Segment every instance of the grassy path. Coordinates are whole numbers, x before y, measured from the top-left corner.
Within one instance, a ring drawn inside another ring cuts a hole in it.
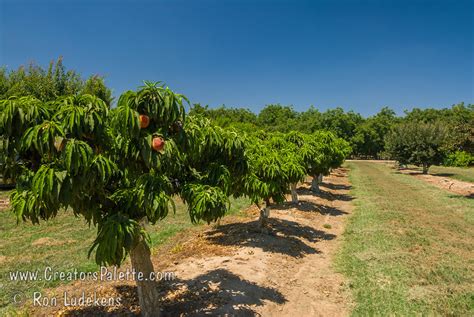
[[[350,219],[344,237],[345,242],[337,260],[338,267],[350,280],[356,304],[353,315],[404,315],[427,314],[456,315],[474,315],[474,200],[447,193],[411,176],[398,174],[383,164],[368,162],[350,162],[352,190],[356,207],[353,215]]]

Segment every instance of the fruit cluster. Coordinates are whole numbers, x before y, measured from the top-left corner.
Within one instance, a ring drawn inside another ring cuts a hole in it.
[[[160,136],[153,136],[151,144],[152,149],[159,152],[163,151],[165,144],[165,140]],[[150,123],[150,118],[146,115],[141,114],[139,115],[140,129],[144,129],[148,127]]]

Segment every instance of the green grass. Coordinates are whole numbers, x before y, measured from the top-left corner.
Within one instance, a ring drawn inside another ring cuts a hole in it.
[[[385,165],[368,162],[354,162],[348,163],[351,170],[350,179],[353,186],[351,193],[354,197],[355,210],[347,225],[342,248],[337,258],[337,267],[349,280],[356,304],[352,314],[357,316],[378,315],[412,316],[417,315],[434,315],[457,316],[474,314],[474,200],[445,192],[409,175],[398,174]]]
[[[474,167],[460,168],[462,167],[452,167],[436,166],[432,166],[429,171],[430,174],[435,175],[445,176],[463,181],[472,182],[474,182]]]
[[[39,270],[43,272],[46,267],[52,267],[54,271],[65,272],[76,270],[85,272],[90,271],[97,271],[98,267],[93,260],[93,254],[89,260],[87,254],[90,246],[96,235],[96,228],[90,227],[80,218],[76,218],[68,211],[61,212],[55,219],[35,225],[28,223],[17,224],[14,215],[9,211],[0,211],[0,316],[12,311],[12,297],[17,292],[23,292],[29,299],[34,291],[57,286],[66,282],[54,281],[11,281],[9,272],[16,271],[34,271]],[[153,247],[157,247],[179,232],[192,227],[185,206],[178,201],[176,214],[172,213],[166,218],[153,226],[148,227]],[[246,198],[232,199],[230,213],[235,215],[242,209],[250,204]],[[48,238],[47,242],[39,243],[43,238]],[[5,192],[0,191],[0,195],[6,196]]]
[[[431,166],[428,173],[435,176],[442,176],[451,178],[467,182],[474,182],[474,167],[468,167],[464,168],[460,167],[455,167],[435,166]],[[409,165],[409,168],[415,170],[422,171],[421,167],[418,167],[413,165]]]

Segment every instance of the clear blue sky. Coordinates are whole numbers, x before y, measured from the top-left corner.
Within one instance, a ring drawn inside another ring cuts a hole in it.
[[[322,110],[337,106],[366,115],[375,113],[385,104],[401,113],[403,109],[415,107],[444,107],[461,101],[473,103],[473,81],[474,1],[453,0],[437,1],[374,1],[339,0],[329,1],[225,1],[119,1],[98,0],[94,1],[54,0],[44,1],[0,0],[0,64],[13,69],[32,60],[44,65],[61,54],[67,67],[75,69],[85,76],[96,73],[105,76],[115,95],[129,89],[135,89],[144,80],[163,80],[173,89],[186,95],[194,102],[216,106],[220,105],[248,107],[256,112],[268,103],[292,104],[298,111],[314,105]]]

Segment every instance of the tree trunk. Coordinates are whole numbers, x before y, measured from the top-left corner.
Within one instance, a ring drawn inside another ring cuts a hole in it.
[[[270,211],[269,207],[270,203],[269,200],[266,200],[265,207],[260,209],[260,213],[259,222],[262,232],[266,233],[267,229],[268,217],[269,219]]]
[[[138,243],[130,252],[130,256],[133,268],[136,272],[136,281],[137,285],[139,302],[141,310],[141,316],[146,317],[151,317],[160,316],[161,312],[159,306],[159,295],[156,281],[144,280],[145,279],[149,279],[151,272],[154,272],[154,268],[150,258],[151,254],[150,250],[146,242],[142,238]],[[143,278],[140,281],[137,275],[141,272]]]
[[[317,176],[313,176],[313,178],[311,184],[312,184],[311,187],[312,192],[315,193],[319,192],[319,187],[318,178]]]
[[[424,163],[422,169],[422,173],[424,174],[428,174],[428,170],[429,168],[428,164]]]
[[[260,228],[262,228],[266,227],[268,218],[268,213],[269,215],[268,208],[266,207],[260,209],[260,215],[259,220]]]
[[[291,191],[292,203],[294,204],[298,204],[298,200],[297,189],[296,191],[297,184],[295,183],[290,185]]]
[[[323,174],[322,173],[318,175],[318,183],[321,184],[322,184],[323,180]]]

